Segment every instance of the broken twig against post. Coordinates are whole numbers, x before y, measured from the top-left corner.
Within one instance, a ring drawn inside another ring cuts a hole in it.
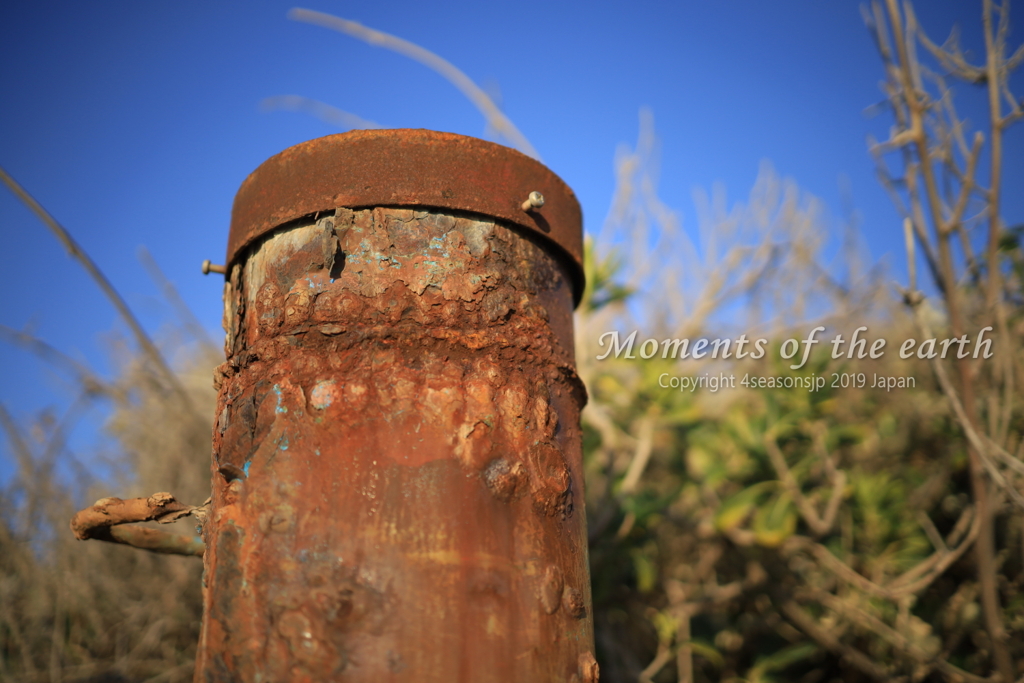
[[[125,544],[134,547],[160,553],[202,556],[205,546],[201,539],[139,526],[119,526],[138,522],[155,521],[165,525],[192,514],[203,522],[209,501],[202,506],[192,506],[181,503],[170,493],[160,492],[145,498],[122,499],[114,497],[102,498],[90,507],[75,513],[69,525],[78,540],[93,539]]]

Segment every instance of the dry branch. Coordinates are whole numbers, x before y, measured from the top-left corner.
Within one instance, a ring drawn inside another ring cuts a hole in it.
[[[136,498],[125,500],[115,497],[108,497],[99,500],[90,507],[80,511],[74,515],[70,523],[71,529],[79,540],[88,540],[95,530],[132,522],[156,521],[160,523],[170,523],[184,516],[191,514],[193,507],[180,503],[170,493],[160,492],[145,498]]]
[[[765,434],[763,441],[770,461],[784,487],[793,499],[802,517],[816,536],[822,536],[830,532],[835,522],[846,484],[846,476],[843,471],[830,468],[829,477],[832,489],[824,516],[820,516],[812,503],[804,496],[800,486],[786,463],[784,455],[778,446],[774,432],[770,431]],[[831,463],[826,456],[825,463]]]
[[[823,627],[794,600],[781,600],[778,606],[783,615],[802,631],[825,648],[840,656],[855,668],[879,681],[889,681],[894,680],[889,671],[880,666],[864,654],[840,641],[833,633]]]
[[[978,66],[968,62],[955,30],[941,47],[932,42],[920,28],[909,2],[885,0],[885,12],[877,1],[866,19],[888,74],[885,90],[895,121],[890,139],[913,141],[900,149],[903,163],[902,175],[890,178],[882,155],[895,145],[873,147],[884,183],[893,195],[897,186],[906,190],[913,227],[939,288],[953,337],[960,338],[969,326],[979,321],[994,328],[999,358],[992,382],[985,385],[973,359],[956,358],[957,385],[940,359],[932,357],[932,367],[957,422],[966,436],[974,519],[971,527],[984,626],[990,638],[993,668],[1005,682],[1014,678],[998,584],[994,522],[999,510],[997,489],[1005,491],[1020,506],[1024,498],[998,467],[1002,456],[1014,410],[1014,362],[1008,318],[999,245],[1003,230],[1000,214],[1003,130],[1016,118],[1021,106],[1009,91],[1009,74],[1016,64],[1017,53],[1006,59],[1010,3],[982,0],[984,62]],[[958,117],[942,75],[928,74],[939,94],[933,97],[921,79],[922,67],[915,53],[918,40],[946,72],[957,79],[984,86],[988,94],[989,188],[980,188],[975,177],[984,140],[980,132],[975,135],[971,149],[967,153],[963,130],[967,123]],[[966,208],[973,197],[981,198],[988,224],[983,264],[979,262],[967,237]],[[923,335],[931,335],[921,308],[923,298],[913,282],[904,295]],[[984,301],[960,285],[964,267]],[[949,240],[955,232],[960,240],[965,266],[960,265]],[[988,435],[983,430],[981,400],[987,400],[990,420]],[[908,244],[908,263],[914,262],[913,242]],[[1010,112],[1003,116],[1003,100],[1009,103]],[[928,236],[924,227],[930,222],[934,235]],[[896,50],[890,48],[890,31]]]
[[[125,525],[95,530],[91,538],[95,540],[100,540],[122,544],[156,553],[202,557],[205,551],[205,544],[200,538],[134,525]]]
[[[76,513],[71,519],[70,527],[77,539],[82,540],[94,539],[120,543],[155,552],[201,556],[204,548],[200,540],[177,534],[173,534],[149,528],[132,526],[122,527],[118,525],[149,521],[165,524],[193,514],[201,515],[203,508],[180,503],[170,493],[160,492],[145,498],[122,499],[114,497],[102,498],[90,507]]]

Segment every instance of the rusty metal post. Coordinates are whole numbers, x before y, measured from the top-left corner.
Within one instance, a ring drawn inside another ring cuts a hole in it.
[[[583,289],[580,208],[572,191],[545,166],[511,149],[472,138],[419,130],[353,132],[302,143],[268,160],[245,181],[236,198],[229,241],[225,295],[226,362],[218,370],[219,399],[213,451],[213,502],[205,529],[204,615],[196,681],[395,681],[592,683],[598,679],[594,657],[579,420],[586,393],[574,369],[572,310]]]

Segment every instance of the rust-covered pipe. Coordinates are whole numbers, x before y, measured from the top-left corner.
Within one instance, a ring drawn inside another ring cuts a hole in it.
[[[303,143],[268,160],[246,180],[236,198],[229,241],[225,295],[226,362],[218,369],[218,415],[214,432],[212,509],[205,527],[204,615],[196,681],[393,681],[594,683],[598,674],[594,659],[579,417],[586,393],[574,369],[572,310],[583,289],[580,209],[573,192],[547,168],[514,150],[476,139],[427,131],[358,131]]]

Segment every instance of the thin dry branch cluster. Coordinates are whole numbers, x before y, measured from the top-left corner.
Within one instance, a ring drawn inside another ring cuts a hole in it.
[[[983,327],[994,329],[997,341],[993,359],[983,366],[971,357],[951,364],[957,380],[950,377],[942,358],[931,359],[937,379],[967,437],[973,499],[980,528],[974,551],[985,624],[991,642],[994,668],[1005,681],[1016,676],[1002,609],[995,528],[1006,513],[1000,501],[1005,498],[1024,509],[1024,487],[1019,399],[1016,390],[1024,375],[1017,343],[1021,333],[1019,312],[1007,309],[1013,297],[1000,244],[1006,231],[1001,215],[1003,135],[1006,129],[1023,116],[1022,101],[1009,90],[1010,73],[1024,60],[1024,44],[1008,57],[1009,1],[983,0],[984,63],[973,65],[961,47],[955,30],[941,47],[922,31],[910,4],[887,0],[884,10],[878,2],[865,15],[886,69],[885,93],[895,124],[888,139],[870,146],[878,164],[880,177],[904,216],[912,276],[904,298],[913,309],[922,335],[932,335],[914,277],[915,247],[920,249],[938,288],[953,338]],[[950,79],[985,87],[988,102],[987,141],[980,130],[967,145],[968,124],[955,110]],[[918,44],[936,61],[937,69],[928,68],[917,55]],[[982,176],[982,151],[988,151],[987,179]],[[895,172],[888,169],[888,157],[894,155],[900,162]],[[976,226],[985,234],[982,240],[973,238]]]
[[[674,666],[678,681],[700,679],[700,665],[752,680],[811,655],[800,648],[809,643],[875,680],[1015,680],[1013,660],[1023,658],[1020,563],[1012,559],[1024,544],[1024,528],[1009,506],[1024,503],[1024,444],[1020,398],[1024,325],[999,211],[1002,131],[1020,117],[1021,103],[1008,92],[1008,73],[1024,59],[1022,48],[1007,59],[1008,6],[985,2],[986,64],[972,68],[953,37],[940,48],[922,35],[910,6],[891,1],[866,14],[888,74],[885,86],[895,123],[889,140],[871,145],[884,182],[906,219],[911,282],[903,291],[911,320],[879,301],[880,291],[870,277],[834,279],[835,265],[821,263],[821,214],[769,175],[761,177],[749,203],[728,209],[719,197],[703,215],[700,248],[687,238],[677,217],[657,199],[653,130],[644,119],[636,150],[619,153],[617,194],[591,270],[602,283],[619,263],[617,294],[598,293],[577,319],[579,368],[593,394],[583,422],[591,432],[589,507],[596,601],[605,572],[634,577],[639,592],[607,587],[617,597],[616,620],[598,622],[597,631],[613,676],[650,681]],[[745,328],[770,336],[819,323],[841,331],[850,319],[885,328],[892,338],[963,337],[989,325],[996,340],[992,359],[913,359],[871,369],[914,375],[921,388],[906,399],[858,394],[822,401],[776,396],[764,403],[748,394],[704,393],[700,400],[667,400],[656,385],[655,373],[698,375],[738,366],[690,359],[684,364],[598,361],[597,341],[606,331],[640,329],[645,339],[727,337],[741,303],[750,314]],[[993,111],[987,133],[970,136],[956,113],[950,78],[986,85]],[[722,616],[752,608],[791,644],[742,671],[756,628],[743,629]],[[919,250],[940,294],[929,301],[917,286],[914,251]],[[620,624],[649,627],[647,661],[635,661],[637,645]],[[919,488],[904,499],[885,498],[900,487],[892,477],[921,477]],[[710,618],[720,624],[711,644],[695,630]],[[920,44],[938,65],[930,69],[915,54]],[[948,432],[929,436],[924,424],[943,424]],[[857,448],[842,445],[854,429],[860,434]],[[814,293],[818,302],[785,295],[791,291]],[[880,429],[897,432],[901,439],[880,439]],[[631,571],[622,568],[622,555],[633,558]],[[834,399],[857,409],[836,410]],[[702,427],[717,424],[714,439]],[[899,156],[898,172],[887,164]]]
[[[727,209],[723,197],[703,211],[702,246],[691,243],[677,217],[658,200],[650,161],[655,143],[650,118],[644,116],[636,152],[621,151],[617,160],[619,183],[609,222],[598,240],[598,249],[615,250],[628,271],[621,274],[624,291],[643,291],[640,305],[621,304],[588,309],[586,300],[577,321],[577,363],[589,386],[598,388],[582,419],[600,440],[589,452],[590,465],[597,470],[588,484],[595,577],[602,573],[603,552],[626,552],[640,522],[635,507],[638,495],[656,484],[673,449],[686,447],[672,435],[675,416],[666,413],[664,402],[649,398],[651,380],[642,363],[608,363],[597,360],[596,342],[605,331],[641,329],[648,338],[725,337],[733,332],[736,304],[746,304],[747,329],[769,336],[820,322],[838,327],[850,320],[883,320],[889,313],[877,278],[862,271],[854,258],[838,266],[823,261],[824,234],[821,209],[813,199],[802,198],[794,184],[781,182],[766,166],[747,204]],[[695,620],[729,611],[753,596],[769,594],[769,573],[760,561],[747,562],[743,571],[722,582],[723,566],[736,559],[729,546],[755,549],[759,544],[756,532],[734,526],[719,534],[698,522],[695,529],[685,522],[676,534],[692,536],[690,551],[659,566],[667,606],[646,616],[658,632],[654,657],[637,671],[640,681],[651,681],[673,663],[679,680],[694,680],[694,657],[715,660],[715,649],[696,644],[691,626]],[[806,527],[816,538],[833,534],[849,480],[826,447],[824,429],[816,429],[814,442],[828,496],[819,503],[803,491],[772,432],[766,430],[760,443],[780,485],[789,493]],[[793,535],[777,552],[782,561],[801,556],[833,575],[866,585],[875,585],[811,538]],[[810,616],[797,598],[787,596],[776,612],[786,618],[772,627],[793,632],[793,625],[826,648],[835,641],[838,656],[850,655],[849,646]],[[971,544],[959,533],[955,550],[937,554],[911,573],[894,579],[893,585],[909,591],[921,591]],[[630,659],[600,621],[597,632],[607,656]],[[658,368],[695,376],[723,365],[689,359],[686,366]],[[700,396],[712,413],[728,410],[736,395]],[[723,505],[710,489],[703,507],[712,517]],[[726,629],[715,642],[727,647],[736,634]],[[886,679],[892,672],[872,662],[871,671]],[[842,283],[832,274],[843,269],[849,274]],[[610,394],[599,390],[608,382],[615,382]],[[854,658],[869,663],[868,656],[855,652]],[[904,589],[911,576],[921,580]],[[613,677],[631,675],[620,669]]]

